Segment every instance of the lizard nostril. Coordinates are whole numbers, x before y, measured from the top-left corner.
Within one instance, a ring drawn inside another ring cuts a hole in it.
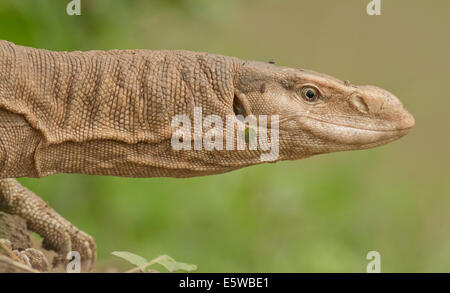
[[[369,112],[369,108],[363,98],[358,95],[352,95],[350,98],[350,103],[354,108],[362,113],[366,113],[365,114]]]

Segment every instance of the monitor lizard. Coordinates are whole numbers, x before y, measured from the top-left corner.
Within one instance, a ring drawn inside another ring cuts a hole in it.
[[[385,144],[406,135],[415,122],[396,96],[376,86],[357,86],[314,71],[277,66],[272,62],[245,61],[237,58],[200,52],[182,51],[123,50],[58,52],[16,45],[7,41],[0,41],[0,205],[2,209],[25,219],[29,228],[43,237],[45,246],[58,252],[62,261],[70,250],[80,252],[84,268],[91,269],[96,259],[96,246],[92,237],[78,229],[48,206],[42,199],[20,184],[15,177],[41,177],[59,173],[75,173],[132,177],[189,177],[223,173],[267,161],[261,159],[262,149],[214,149],[187,147],[181,150],[173,148],[173,137],[178,128],[173,123],[173,116],[182,115],[194,119],[195,109],[201,109],[202,117],[210,115],[224,119],[231,116],[233,125],[248,125],[240,118],[265,115],[277,123],[267,124],[266,131],[279,133],[276,138],[277,156],[268,161],[294,160],[331,152],[366,149]],[[193,131],[185,140],[194,140],[207,132],[207,128]]]

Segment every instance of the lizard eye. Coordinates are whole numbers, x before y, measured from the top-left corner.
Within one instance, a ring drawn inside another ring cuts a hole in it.
[[[315,102],[319,97],[319,93],[317,89],[313,87],[309,86],[304,86],[306,87],[301,88],[300,95],[301,93],[302,98],[308,102]]]

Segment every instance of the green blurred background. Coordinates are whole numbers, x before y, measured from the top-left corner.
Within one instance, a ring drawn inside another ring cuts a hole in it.
[[[450,1],[382,0],[382,16],[367,16],[365,7],[370,0],[238,1],[193,0],[189,1],[117,1],[97,0],[81,1],[82,16],[67,16],[66,11],[67,0],[1,0],[0,5],[0,38],[19,44],[56,50],[123,49],[130,48],[198,50],[256,60],[275,60],[277,64],[323,72],[359,84],[373,84],[394,92],[416,118],[416,127],[404,139],[376,149],[319,156],[300,161],[260,165],[221,175],[188,179],[153,178],[137,179],[63,174],[40,179],[20,179],[23,183],[45,199],[61,214],[95,238],[99,249],[98,271],[114,266],[121,271],[131,267],[109,253],[118,250],[125,250],[150,258],[166,253],[178,260],[197,264],[200,272],[365,272],[367,251],[375,250],[381,253],[381,271],[386,272],[450,272],[450,141],[449,136],[450,18]]]

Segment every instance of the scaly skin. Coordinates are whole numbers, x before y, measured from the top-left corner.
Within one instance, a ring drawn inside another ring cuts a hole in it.
[[[356,86],[319,73],[211,54],[183,51],[124,50],[77,52],[56,52],[19,46],[0,40],[0,178],[39,177],[57,173],[76,173],[133,177],[188,177],[222,173],[247,166],[261,163],[262,150],[175,150],[170,143],[177,128],[170,125],[174,116],[184,114],[194,120],[194,107],[201,107],[203,116],[214,114],[226,121],[227,114],[232,116],[235,127],[243,124],[235,115],[279,115],[279,155],[274,161],[299,159],[322,153],[370,148],[390,142],[406,134],[414,124],[414,119],[395,96],[385,90],[372,86]],[[1,179],[4,206],[27,219],[31,228],[45,237],[47,244],[63,254],[74,247],[82,251],[82,257],[91,265],[95,256],[95,244],[88,235],[82,234],[53,211],[48,212],[45,226],[41,215],[29,211],[43,209],[41,201],[13,179]],[[202,135],[209,129],[202,129]]]

